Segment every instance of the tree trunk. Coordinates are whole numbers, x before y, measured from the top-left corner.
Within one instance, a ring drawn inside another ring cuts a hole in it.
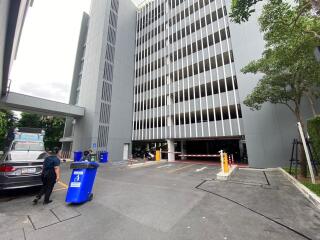
[[[300,148],[300,152],[299,150],[300,156],[300,173],[302,177],[307,177],[307,162],[305,153],[304,148],[302,144],[302,140],[300,134],[299,135],[299,142],[301,142],[301,144],[299,144]],[[300,122],[303,130],[304,133],[305,131],[305,127],[304,122],[301,116],[300,110],[300,106],[296,106],[295,110],[295,114],[298,122]]]

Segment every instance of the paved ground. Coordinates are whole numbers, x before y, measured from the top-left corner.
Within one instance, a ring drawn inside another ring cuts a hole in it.
[[[271,239],[320,239],[320,214],[279,171],[265,171],[239,170],[231,180],[226,182],[214,180],[218,168],[211,166],[183,163],[162,163],[146,167],[129,168],[125,165],[105,165],[99,168],[94,191],[94,198],[92,202],[77,206],[69,206],[64,203],[66,190],[63,184],[57,184],[53,197],[54,202],[46,207],[42,205],[32,206],[31,201],[36,190],[30,190],[20,193],[12,192],[0,197],[0,240],[12,239],[16,240],[25,239],[31,240],[60,239],[94,240],[105,239],[111,240],[132,239],[142,240],[147,239],[199,239],[203,240],[228,239],[244,240]],[[70,172],[67,166],[63,166],[63,182],[68,183]]]

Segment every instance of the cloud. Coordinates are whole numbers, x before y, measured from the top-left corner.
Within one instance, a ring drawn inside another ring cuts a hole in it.
[[[24,94],[42,98],[60,102],[64,102],[67,103],[69,98],[69,87],[67,84],[59,83],[40,83],[30,82],[27,82],[20,84],[17,89],[17,92]]]
[[[17,59],[14,63],[10,76],[12,80],[11,91],[61,102],[68,103],[74,64],[81,21],[83,11],[89,12],[90,0],[48,0],[44,1],[36,1],[33,6],[28,11],[24,26],[18,51]]]

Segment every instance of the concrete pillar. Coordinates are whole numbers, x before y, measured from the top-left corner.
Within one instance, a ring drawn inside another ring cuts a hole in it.
[[[181,143],[181,153],[182,155],[187,154],[186,145],[186,141],[182,140]],[[186,157],[181,157],[182,160],[186,160]]]
[[[175,161],[175,153],[174,155],[175,150],[174,141],[172,140],[167,140],[168,148],[168,161],[171,162]]]
[[[171,116],[168,116],[167,119],[167,126],[170,126],[168,127],[173,126],[173,120]]]

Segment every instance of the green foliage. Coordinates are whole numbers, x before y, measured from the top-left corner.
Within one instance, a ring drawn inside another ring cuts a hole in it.
[[[21,118],[18,123],[19,128],[20,127],[24,127],[41,128],[46,132],[44,140],[45,146],[45,147],[49,149],[53,149],[54,147],[58,147],[62,146],[59,140],[63,135],[64,127],[64,119],[55,117],[44,117],[36,114],[26,113],[21,113]]]
[[[315,117],[315,118],[308,120],[307,124],[308,132],[309,135],[312,143],[312,146],[314,150],[316,156],[315,156],[318,161],[320,161],[320,116]]]
[[[313,192],[319,196],[320,196],[320,185],[319,183],[315,184],[312,184],[311,182],[310,175],[309,173],[306,177],[309,179],[305,179],[301,181],[301,183],[311,190]],[[300,167],[298,167],[297,170],[297,175],[299,176],[301,171]],[[284,169],[284,170],[290,174],[289,169],[289,167],[282,168]],[[294,166],[291,173],[292,176],[294,176],[295,172]]]
[[[4,150],[3,149],[5,145],[6,135],[8,134],[8,130],[12,129],[15,127],[17,119],[14,115],[12,111],[6,110],[1,109],[0,112],[0,150]]]
[[[302,182],[303,184],[304,185],[317,195],[320,196],[320,184],[313,184],[309,182]]]
[[[248,21],[250,17],[255,11],[256,4],[259,2],[271,3],[276,4],[281,4],[285,1],[279,0],[268,0],[270,1],[264,0],[232,0],[230,18],[231,16],[231,20],[237,23],[240,23]],[[308,0],[296,0],[296,5],[295,18],[298,19],[302,16],[306,15],[310,15],[311,11],[313,13],[313,17],[315,18],[319,17],[320,13],[320,1]]]
[[[266,48],[261,59],[251,62],[241,70],[245,73],[262,73],[262,77],[253,92],[245,99],[244,103],[253,109],[260,109],[263,103],[268,102],[275,104],[285,104],[296,116],[299,121],[301,121],[300,112],[300,105],[302,97],[307,95],[318,96],[320,83],[320,64],[314,59],[313,50],[315,46],[320,45],[320,41],[313,36],[304,32],[305,28],[313,29],[320,28],[320,21],[308,18],[304,16],[296,20],[296,8],[286,3],[279,1],[271,1],[265,5],[261,16],[259,19],[261,30],[264,34],[264,38],[266,43]],[[295,27],[290,29],[288,26],[295,21]]]
[[[65,122],[64,119],[54,117],[52,118],[47,118],[43,119],[42,124],[43,129],[46,131],[46,134],[44,139],[45,147],[51,149],[52,149],[55,147],[61,147],[61,143],[59,142],[60,138],[62,138],[64,130],[64,126]]]
[[[42,127],[41,120],[41,116],[36,114],[28,113],[21,113],[21,117],[18,122],[18,127],[25,127],[36,128],[40,128]]]
[[[239,23],[248,21],[249,18],[254,11],[255,13],[255,8],[254,10],[255,4],[263,0],[232,0],[231,11],[230,17],[234,22]]]
[[[5,114],[2,112],[0,112],[0,137],[1,139],[4,138],[5,135],[7,131],[7,120]]]

